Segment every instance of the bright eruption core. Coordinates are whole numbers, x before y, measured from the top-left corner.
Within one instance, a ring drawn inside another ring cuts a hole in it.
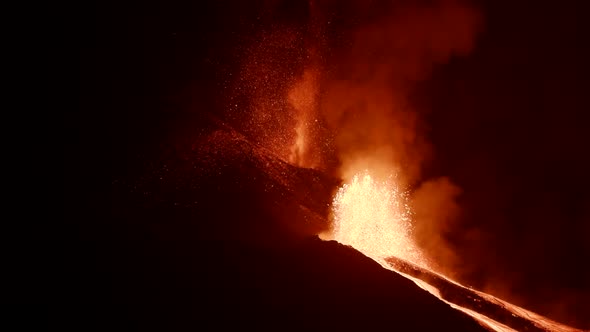
[[[339,188],[333,200],[333,228],[331,236],[336,241],[354,248],[371,258],[379,262],[386,258],[394,256],[406,260],[423,267],[428,267],[426,260],[414,243],[411,236],[412,224],[412,215],[408,199],[408,193],[400,187],[396,181],[396,177],[392,175],[383,180],[378,179],[366,170],[353,176],[351,181]]]

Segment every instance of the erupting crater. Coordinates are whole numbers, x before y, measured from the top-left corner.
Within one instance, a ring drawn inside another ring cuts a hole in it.
[[[322,240],[334,240],[344,245],[352,247],[378,263],[384,268],[397,273],[413,281],[417,285],[452,307],[472,317],[484,327],[492,331],[502,332],[513,331],[544,331],[577,332],[583,331],[556,322],[540,315],[497,298],[489,294],[466,287],[432,270],[431,265],[412,239],[412,213],[408,200],[408,191],[403,190],[396,181],[397,177],[392,175],[381,181],[371,171],[366,170],[353,176],[351,180],[340,187],[334,196],[332,207],[333,226],[330,233],[320,234]]]

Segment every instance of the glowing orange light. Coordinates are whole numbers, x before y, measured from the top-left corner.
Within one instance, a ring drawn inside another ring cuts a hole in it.
[[[493,331],[502,332],[512,332],[516,330],[482,313],[446,300],[437,287],[430,283],[396,268],[395,264],[388,263],[388,258],[400,258],[413,264],[457,287],[479,297],[487,302],[505,310],[515,317],[523,317],[540,329],[548,331],[571,332],[581,332],[581,330],[564,325],[499,299],[486,293],[467,288],[431,270],[428,262],[414,242],[411,235],[412,225],[412,213],[409,207],[407,192],[401,189],[394,176],[390,176],[381,181],[367,170],[353,176],[351,180],[339,189],[333,199],[333,228],[330,234],[320,234],[324,240],[332,239],[354,248],[374,260],[386,269],[393,271],[413,281],[417,285],[452,307],[472,317],[483,326]]]
[[[393,256],[408,260],[422,266],[427,266],[426,261],[411,239],[411,212],[408,204],[407,193],[401,189],[395,181],[395,177],[391,176],[382,181],[376,179],[366,171],[353,176],[351,182],[342,186],[338,191],[335,197],[333,206],[334,220],[333,237],[336,241],[353,247],[374,259],[382,259]]]
[[[310,136],[309,132],[310,130],[309,125],[310,119],[314,118],[318,88],[317,78],[318,74],[316,71],[308,69],[296,83],[288,92],[288,101],[295,110],[294,117],[296,121],[295,130],[295,140],[291,148],[289,158],[289,162],[295,165],[306,167],[314,167],[314,162],[310,156],[308,143]]]

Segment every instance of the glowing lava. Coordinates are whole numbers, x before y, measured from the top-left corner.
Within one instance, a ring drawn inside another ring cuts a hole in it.
[[[351,182],[342,186],[335,196],[333,204],[334,221],[333,238],[340,243],[351,246],[377,261],[393,256],[407,260],[423,267],[429,266],[423,256],[411,239],[411,212],[408,202],[407,192],[398,186],[395,176],[390,176],[384,180],[378,180],[366,171],[362,173],[354,175]]]
[[[533,331],[582,332],[581,330],[564,325],[499,299],[489,294],[467,288],[433,271],[412,238],[412,214],[409,204],[407,191],[403,190],[393,175],[381,181],[375,175],[366,171],[355,175],[338,190],[333,200],[333,228],[331,234],[320,234],[324,240],[332,239],[345,245],[349,245],[374,260],[386,269],[393,271],[413,281],[417,285],[452,307],[472,317],[483,326],[492,331],[503,332],[513,332],[523,329]]]

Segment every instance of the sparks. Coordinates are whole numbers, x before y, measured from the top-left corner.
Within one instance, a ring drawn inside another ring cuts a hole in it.
[[[514,332],[521,329],[516,326],[539,331],[582,332],[580,330],[564,325],[499,299],[489,294],[467,288],[431,269],[426,258],[412,240],[412,213],[408,200],[408,192],[402,189],[393,175],[382,181],[367,171],[353,175],[351,181],[341,186],[335,195],[333,201],[333,228],[331,234],[321,234],[320,237],[325,240],[333,240],[352,247],[378,263],[384,268],[397,273],[413,281],[418,286],[454,308],[470,316],[489,330],[499,332]],[[486,301],[487,311],[477,312],[483,310],[476,304],[454,302],[462,296],[470,300]],[[440,290],[447,292],[453,288],[455,299],[449,299]],[[506,317],[501,316],[506,313],[512,314],[506,322],[511,326],[504,324]]]
[[[333,205],[334,221],[333,238],[340,243],[349,245],[362,252],[373,259],[378,260],[393,256],[405,259],[423,267],[428,266],[421,252],[414,244],[411,237],[411,210],[408,203],[407,191],[402,190],[396,182],[393,175],[382,181],[376,180],[368,171],[354,175],[351,182],[342,186],[335,195]]]

